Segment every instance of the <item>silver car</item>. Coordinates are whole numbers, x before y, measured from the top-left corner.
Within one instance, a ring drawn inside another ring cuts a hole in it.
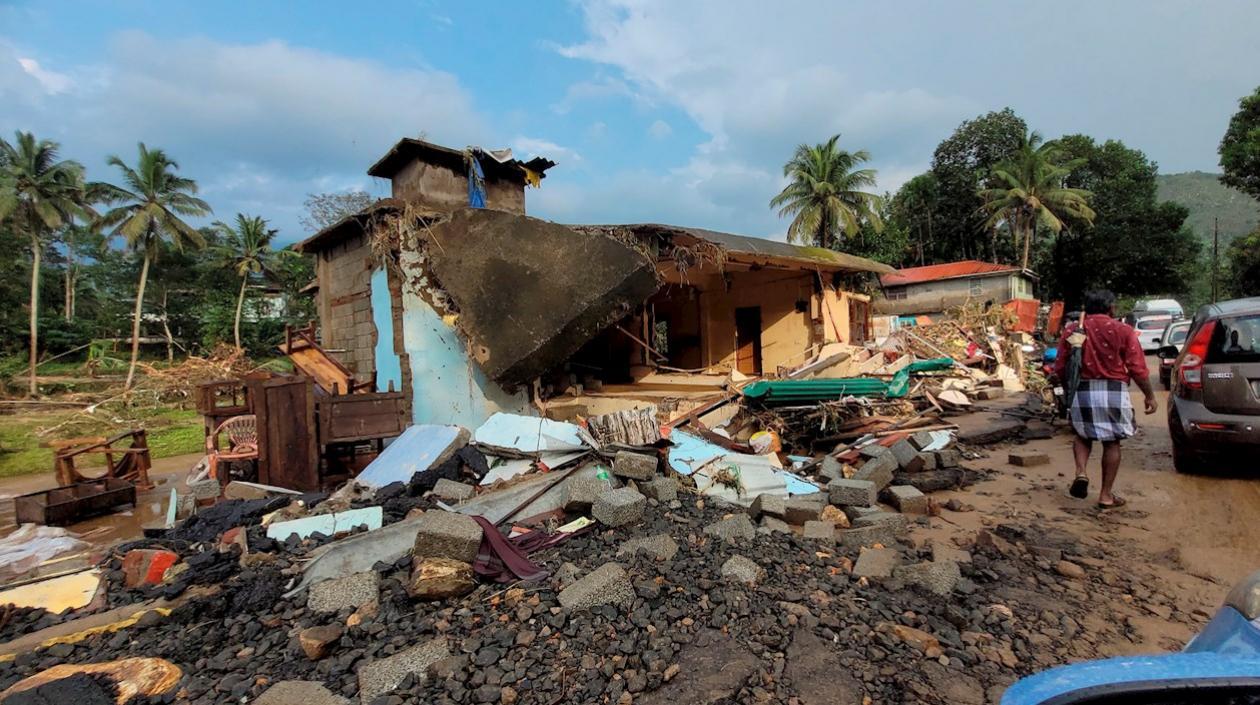
[[[1180,320],[1168,324],[1159,337],[1154,341],[1160,346],[1159,353],[1160,362],[1159,371],[1159,378],[1164,390],[1170,389],[1173,364],[1184,345],[1191,324],[1191,320]]]

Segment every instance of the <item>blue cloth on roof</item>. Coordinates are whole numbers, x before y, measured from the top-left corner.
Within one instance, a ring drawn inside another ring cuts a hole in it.
[[[468,192],[469,206],[476,208],[486,208],[486,203],[485,182],[484,173],[480,164],[475,156],[469,155]]]

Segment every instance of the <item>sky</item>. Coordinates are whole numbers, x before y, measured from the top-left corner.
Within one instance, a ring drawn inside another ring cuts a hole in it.
[[[365,170],[402,136],[413,136],[450,146],[511,147],[519,158],[543,155],[557,162],[539,189],[527,192],[528,214],[565,223],[662,222],[781,239],[787,224],[767,204],[783,185],[782,165],[800,142],[817,143],[838,132],[843,148],[870,151],[881,191],[894,189],[928,167],[934,147],[964,120],[1009,106],[1046,137],[1079,132],[1141,148],[1166,173],[1218,169],[1216,147],[1238,100],[1260,85],[1260,1],[1063,0],[1038,4],[990,1],[756,2],[741,0],[599,0],[564,2],[286,1],[0,0],[0,136],[23,130],[62,143],[62,156],[81,161],[94,181],[118,178],[104,162],[111,153],[134,162],[137,141],[165,149],[226,222],[239,212],[266,217],[288,243],[309,235],[299,223],[306,193],[362,189],[386,197],[389,183],[366,176]]]

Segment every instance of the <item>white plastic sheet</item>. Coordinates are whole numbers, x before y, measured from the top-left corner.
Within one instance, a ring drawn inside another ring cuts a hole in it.
[[[76,535],[61,528],[24,524],[8,536],[0,540],[0,576],[12,577],[22,575],[42,563],[59,555],[89,549],[89,544],[78,539]]]

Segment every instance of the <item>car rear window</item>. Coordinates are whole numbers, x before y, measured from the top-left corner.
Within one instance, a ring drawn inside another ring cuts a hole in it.
[[[1149,317],[1138,320],[1136,328],[1139,330],[1162,330],[1170,323],[1170,318],[1163,318]]]
[[[1167,341],[1161,341],[1165,344],[1179,344],[1184,342],[1187,337],[1189,329],[1189,326],[1184,326],[1173,329],[1170,333]]]
[[[1260,313],[1219,319],[1210,343],[1206,363],[1227,363],[1260,362]]]

